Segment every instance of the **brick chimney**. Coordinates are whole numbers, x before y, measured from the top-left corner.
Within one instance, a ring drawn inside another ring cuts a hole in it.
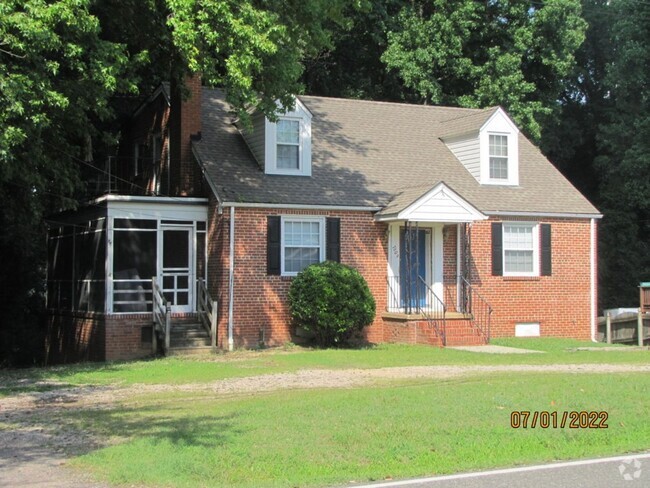
[[[202,88],[200,75],[196,74],[185,78],[184,85],[178,82],[172,81],[170,86],[171,96],[170,119],[170,196],[200,196],[201,186],[201,174],[192,154],[191,147],[191,136],[196,135],[201,131],[201,92]]]

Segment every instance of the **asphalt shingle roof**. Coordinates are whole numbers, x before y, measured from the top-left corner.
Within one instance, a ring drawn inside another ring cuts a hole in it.
[[[312,177],[268,175],[258,165],[234,123],[223,93],[215,89],[204,89],[202,103],[202,139],[193,142],[195,151],[223,202],[383,207],[391,213],[408,204],[442,181],[481,211],[593,214],[599,213],[523,135],[519,136],[519,171],[520,185],[516,187],[480,185],[439,138],[480,127],[494,112],[494,108],[482,110],[353,100],[308,96],[298,97],[312,113]]]

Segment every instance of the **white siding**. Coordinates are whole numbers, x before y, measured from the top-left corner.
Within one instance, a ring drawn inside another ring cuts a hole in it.
[[[481,167],[480,162],[480,149],[478,133],[472,135],[446,140],[445,142],[448,147],[456,157],[472,175],[478,182],[480,179],[480,171]]]
[[[476,218],[473,212],[458,202],[444,191],[439,191],[431,196],[409,212],[408,218],[411,220],[420,221],[455,222],[461,222],[472,221]]]
[[[264,169],[265,159],[265,117],[259,113],[252,116],[252,131],[243,131],[243,135],[248,146],[260,166]]]

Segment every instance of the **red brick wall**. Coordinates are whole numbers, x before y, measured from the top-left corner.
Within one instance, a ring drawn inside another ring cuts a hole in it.
[[[377,303],[377,314],[374,323],[365,329],[365,338],[372,342],[381,342],[383,338],[383,325],[380,314],[386,308],[386,225],[375,222],[370,212],[343,212],[237,208],[235,214],[234,335],[235,347],[256,347],[263,333],[265,345],[277,345],[292,340],[286,297],[292,278],[267,275],[266,240],[268,215],[302,215],[340,217],[341,221],[341,262],[358,269],[366,279]],[[219,237],[221,244],[216,243],[210,237],[210,282],[218,296],[220,310],[219,317],[220,344],[227,347],[228,298],[229,208],[224,209],[223,215],[219,216],[212,204],[210,214],[211,234]]]
[[[263,333],[265,345],[276,345],[296,338],[291,335],[286,297],[292,278],[266,275],[266,228],[268,215],[312,215],[335,216],[341,218],[341,261],[358,269],[367,280],[377,303],[377,319],[366,331],[366,339],[373,342],[436,342],[423,336],[416,341],[415,332],[426,332],[420,326],[417,331],[398,321],[380,318],[386,306],[386,225],[375,222],[371,213],[237,208],[235,215],[234,342],[236,347],[256,347]],[[491,327],[492,337],[514,336],[515,324],[522,322],[540,322],[541,336],[558,336],[588,339],[590,335],[590,224],[588,220],[566,219],[544,219],[541,223],[551,223],[552,229],[553,275],[527,278],[491,276],[491,221],[473,223],[471,230],[471,280],[476,289],[489,301],[493,308]],[[219,345],[227,348],[228,295],[229,207],[220,216],[216,211],[216,201],[210,205],[209,276],[212,293],[219,302]],[[451,312],[456,308],[456,225],[446,225],[443,232],[443,273],[446,299]]]
[[[106,342],[105,347],[105,360],[110,361],[135,359],[150,356],[152,355],[152,346],[150,342],[142,343],[142,327],[152,327],[152,315],[149,313],[142,314],[116,315],[107,315],[105,318]]]
[[[443,273],[444,295],[444,300],[447,305],[447,310],[452,311],[456,311],[457,291],[457,277],[458,273],[457,266],[457,225],[445,225],[443,228]]]
[[[171,86],[171,108],[170,123],[171,151],[170,176],[171,196],[201,196],[201,174],[192,154],[191,145],[191,136],[198,134],[201,130],[201,80],[199,75],[185,79],[185,89],[173,82]]]
[[[526,277],[514,277],[492,276],[491,263],[491,222],[502,219],[492,219],[488,221],[473,223],[471,230],[471,281],[476,288],[494,308],[492,316],[492,337],[514,336],[516,322],[539,322],[541,336],[573,337],[583,339],[590,338],[590,221],[585,219],[543,219],[539,223],[550,223],[552,231],[552,276]]]

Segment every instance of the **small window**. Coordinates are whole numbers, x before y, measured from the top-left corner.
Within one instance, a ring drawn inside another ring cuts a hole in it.
[[[297,120],[280,119],[277,123],[277,167],[281,169],[300,170],[300,122]]]
[[[324,260],[324,220],[321,218],[284,218],[282,222],[282,275],[295,275],[310,264],[318,263]]]
[[[489,173],[491,179],[499,179],[508,180],[508,136],[504,135],[499,135],[489,134]]]
[[[517,276],[534,276],[538,274],[537,258],[538,254],[537,229],[536,224],[514,223],[504,223],[503,230],[504,275]]]

